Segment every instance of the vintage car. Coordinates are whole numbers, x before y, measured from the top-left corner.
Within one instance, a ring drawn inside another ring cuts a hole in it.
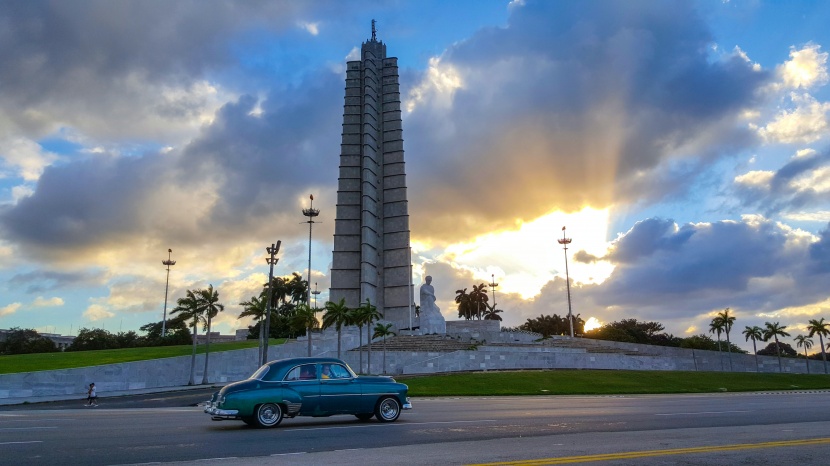
[[[263,428],[273,427],[279,424],[284,417],[307,416],[327,416],[343,414],[353,415],[364,422],[374,416],[381,422],[394,422],[403,410],[411,409],[412,405],[407,395],[408,387],[387,376],[357,376],[345,362],[334,358],[293,358],[268,362],[257,370],[249,379],[229,384],[214,394],[204,411],[214,420],[240,420],[250,425]]]

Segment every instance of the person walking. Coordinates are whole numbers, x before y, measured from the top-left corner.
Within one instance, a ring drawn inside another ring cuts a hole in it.
[[[96,388],[94,383],[90,383],[88,391],[88,396],[87,400],[88,402],[86,406],[98,406],[97,401],[97,393]]]

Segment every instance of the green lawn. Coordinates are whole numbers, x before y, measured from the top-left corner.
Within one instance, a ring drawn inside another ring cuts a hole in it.
[[[634,394],[732,392],[750,391],[811,389],[830,389],[830,375],[807,375],[797,374],[654,371],[553,370],[549,371],[523,371],[468,373],[399,378],[410,387],[409,393],[413,396],[451,396],[577,394]]]
[[[191,355],[193,350],[191,345],[148,347],[107,350],[26,354],[20,355],[0,355],[0,374],[39,371],[74,368],[146,360]],[[249,348],[254,348],[258,346],[258,340],[245,340],[241,341],[218,343],[211,343],[211,352],[226,351]],[[283,343],[285,339],[271,339],[269,345],[277,345]],[[197,353],[205,353],[204,345],[198,345]]]

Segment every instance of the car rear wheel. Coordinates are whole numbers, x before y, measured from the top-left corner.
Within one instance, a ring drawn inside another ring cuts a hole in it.
[[[263,428],[268,428],[273,427],[279,424],[283,417],[283,411],[280,405],[273,403],[267,403],[260,405],[256,408],[255,421],[257,426]]]
[[[385,397],[380,400],[375,410],[375,415],[378,420],[382,422],[393,422],[399,417],[401,410],[401,406],[398,400],[393,397]]]
[[[362,421],[367,421],[373,417],[375,415],[372,413],[362,413],[358,414],[355,414],[356,418]]]

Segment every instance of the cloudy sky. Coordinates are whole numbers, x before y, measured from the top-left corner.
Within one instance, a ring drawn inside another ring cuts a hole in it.
[[[282,240],[277,274],[306,273],[309,231],[300,212],[312,194],[321,213],[312,244],[312,282],[328,297],[346,60],[355,58],[374,18],[389,55],[399,57],[416,287],[430,273],[445,317],[457,318],[452,303],[456,290],[496,279],[496,299],[508,326],[542,314],[567,314],[562,226],[573,240],[568,253],[574,312],[595,323],[630,318],[659,321],[678,337],[705,332],[714,313],[728,307],[738,316],[732,340],[746,326],[777,320],[797,336],[810,318],[830,317],[830,93],[828,70],[830,4],[822,1],[535,1],[531,0],[401,1],[41,1],[0,2],[0,296],[0,328],[21,327],[70,335],[83,326],[127,331],[162,318],[168,247],[177,263],[170,272],[170,304],[189,290],[213,284],[227,308],[216,325],[225,334],[245,325],[238,303],[255,295],[267,280],[266,245]]]

